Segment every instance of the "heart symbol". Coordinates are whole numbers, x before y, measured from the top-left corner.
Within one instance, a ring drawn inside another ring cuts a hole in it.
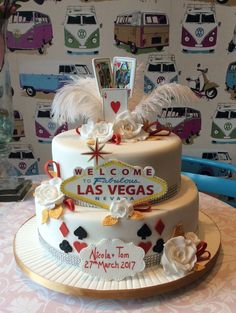
[[[148,252],[152,245],[153,244],[149,241],[147,242],[143,242],[139,243],[139,245],[138,246],[142,248],[143,248],[143,249],[145,252],[145,254]]]
[[[81,250],[87,247],[87,244],[86,243],[82,243],[77,241],[76,240],[73,244],[78,253],[80,253]]]
[[[111,107],[114,112],[117,113],[119,110],[121,105],[120,101],[115,101],[117,102],[113,101],[111,103]]]

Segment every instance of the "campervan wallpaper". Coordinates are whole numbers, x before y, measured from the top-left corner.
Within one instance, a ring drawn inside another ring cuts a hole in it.
[[[11,145],[12,149],[9,158],[20,175],[29,175],[43,173],[44,163],[51,158],[51,143],[53,136],[75,125],[56,125],[50,118],[50,106],[56,90],[69,81],[73,75],[93,76],[91,58],[98,57],[130,56],[136,58],[137,64],[134,92],[129,104],[132,108],[137,101],[160,84],[168,82],[177,82],[190,86],[199,98],[199,102],[181,107],[171,107],[160,116],[159,120],[173,129],[183,139],[183,153],[221,159],[236,163],[236,7],[236,0],[203,0],[199,1],[179,0],[43,0],[41,5],[31,1],[22,4],[21,11],[10,19],[7,34],[8,57],[10,62],[12,87],[14,91],[15,128]],[[153,38],[148,38],[146,24],[153,25]],[[137,33],[132,35],[132,25],[136,25]],[[152,40],[153,48],[149,48],[148,41]],[[156,14],[147,14],[153,10]],[[159,35],[154,35],[157,30]]]

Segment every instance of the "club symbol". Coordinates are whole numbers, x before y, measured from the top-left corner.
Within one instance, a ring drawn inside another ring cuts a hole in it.
[[[72,248],[67,240],[63,240],[60,244],[60,246],[59,244],[60,249],[66,253],[72,252],[73,250],[73,248]]]

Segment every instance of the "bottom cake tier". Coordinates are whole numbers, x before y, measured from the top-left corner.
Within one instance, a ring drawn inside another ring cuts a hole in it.
[[[13,249],[16,262],[22,271],[31,279],[41,285],[52,290],[73,296],[83,296],[104,299],[121,299],[140,298],[160,295],[177,290],[188,291],[184,287],[197,280],[204,279],[206,274],[214,265],[220,253],[220,233],[218,228],[212,219],[200,211],[199,216],[198,233],[200,238],[208,243],[207,248],[211,255],[210,259],[201,262],[201,267],[196,271],[192,271],[183,277],[173,275],[168,277],[161,266],[150,267],[139,273],[133,277],[128,277],[120,281],[97,279],[81,271],[80,267],[63,263],[55,258],[50,256],[42,247],[38,239],[38,233],[36,227],[36,218],[34,217],[29,219],[20,227],[15,236]]]
[[[163,244],[173,236],[173,232],[180,228],[187,232],[197,232],[199,208],[198,193],[196,186],[189,178],[182,176],[181,181],[181,187],[178,193],[170,199],[152,206],[150,211],[142,212],[138,219],[120,219],[115,225],[109,226],[104,226],[103,220],[109,215],[109,211],[104,209],[99,208],[76,206],[74,211],[64,208],[63,213],[59,218],[52,215],[48,218],[47,222],[42,223],[44,208],[36,202],[36,214],[38,231],[40,240],[43,246],[47,249],[57,258],[71,264],[78,264],[81,250],[91,244],[96,244],[105,239],[119,239],[126,243],[132,243],[137,246],[142,247],[145,252],[145,258],[146,266],[150,266],[158,264],[163,247]]]

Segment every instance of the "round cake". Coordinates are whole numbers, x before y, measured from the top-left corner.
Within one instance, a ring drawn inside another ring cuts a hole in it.
[[[150,166],[155,170],[155,174],[167,183],[167,190],[165,195],[161,197],[146,211],[140,214],[139,218],[135,219],[129,218],[121,218],[117,224],[104,224],[104,220],[109,216],[109,210],[76,201],[73,210],[63,203],[57,217],[56,209],[50,209],[45,221],[45,206],[41,202],[41,198],[36,196],[36,212],[39,237],[42,244],[51,254],[67,263],[75,265],[80,263],[80,254],[82,250],[90,245],[94,245],[105,239],[109,240],[118,239],[126,243],[132,242],[135,246],[143,248],[145,255],[144,259],[147,266],[159,264],[164,244],[180,229],[186,232],[197,232],[199,206],[198,199],[198,192],[194,183],[186,177],[181,177],[180,167],[181,159],[181,140],[172,133],[168,136],[161,136],[151,140],[132,142],[127,142],[117,145],[110,143],[104,145],[103,150],[109,154],[103,154],[102,164],[111,159],[132,163],[141,167]],[[76,168],[91,169],[95,166],[93,160],[89,161],[88,144],[82,140],[75,130],[71,130],[58,135],[53,139],[52,148],[53,161],[59,165],[61,177],[63,181],[76,177]],[[49,184],[44,190],[49,190]]]
[[[167,275],[183,276],[190,272],[204,253],[204,258],[211,256],[205,253],[207,244],[199,239],[196,233],[198,229],[199,211],[198,192],[196,186],[190,179],[181,176],[181,162],[182,144],[180,138],[156,121],[150,122],[147,118],[151,111],[154,118],[161,106],[168,105],[174,99],[184,101],[189,98],[190,91],[179,85],[173,84],[162,86],[135,108],[132,112],[128,110],[127,104],[130,93],[127,88],[104,88],[97,94],[98,89],[94,87],[93,80],[85,81],[62,87],[54,99],[54,117],[62,121],[73,121],[75,112],[84,115],[86,122],[76,129],[63,132],[52,139],[52,159],[46,163],[45,168],[51,179],[42,183],[35,189],[35,199],[37,226],[42,249],[46,249],[51,255],[70,266],[77,266],[84,273],[106,280],[121,280],[141,272],[147,267],[161,265]],[[103,98],[103,112],[99,112]],[[54,171],[48,170],[53,163]],[[77,99],[81,94],[81,99],[77,104]]]

